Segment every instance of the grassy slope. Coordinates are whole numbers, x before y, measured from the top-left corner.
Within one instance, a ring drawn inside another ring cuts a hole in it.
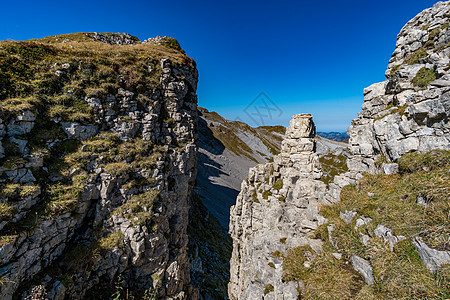
[[[248,145],[237,136],[235,132],[240,131],[252,134],[260,139],[273,155],[279,154],[282,138],[279,134],[284,135],[285,129],[283,126],[263,126],[254,128],[242,122],[236,121],[230,121],[224,118],[215,112],[209,112],[205,109],[200,108],[201,114],[205,119],[221,124],[219,126],[209,127],[213,133],[214,137],[220,141],[228,149],[237,155],[242,155],[256,162],[258,162],[254,157],[255,153]]]
[[[337,228],[330,234],[340,250],[331,246],[327,225],[322,225],[314,234],[316,238],[321,238],[324,242],[324,252],[311,260],[305,253],[312,253],[307,249],[300,248],[291,250],[287,255],[283,266],[286,280],[302,280],[306,286],[302,291],[304,299],[334,299],[338,298],[369,299],[447,299],[450,295],[450,265],[443,266],[437,274],[430,274],[423,264],[411,241],[415,237],[420,236],[429,246],[439,250],[450,250],[450,204],[449,200],[450,182],[450,151],[433,151],[427,154],[410,153],[402,157],[399,162],[402,173],[391,175],[366,175],[357,186],[346,186],[341,193],[341,201],[331,206],[322,206],[321,213]],[[346,262],[353,253],[369,260],[373,268],[376,285],[366,286],[358,275]],[[394,235],[405,235],[407,239],[397,243],[393,250],[373,233],[378,224],[391,228]],[[339,213],[349,210],[373,219],[370,223],[355,230],[356,217],[350,225],[340,219]],[[360,234],[365,234],[370,237],[368,246],[364,246],[360,239]],[[418,196],[425,198],[428,204],[425,208],[417,203]],[[343,255],[342,261],[335,258],[331,253],[339,253]],[[307,268],[302,263],[309,258],[311,267]]]

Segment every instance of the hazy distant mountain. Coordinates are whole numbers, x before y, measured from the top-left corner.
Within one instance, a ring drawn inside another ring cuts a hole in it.
[[[317,132],[317,135],[325,138],[331,140],[341,142],[346,142],[349,138],[348,134],[345,132]]]

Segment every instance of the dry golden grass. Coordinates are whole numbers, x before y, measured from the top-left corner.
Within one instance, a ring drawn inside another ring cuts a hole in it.
[[[104,166],[105,171],[110,174],[116,176],[123,175],[128,173],[132,170],[132,166],[130,164],[122,162],[113,162],[115,163],[110,163]]]
[[[304,299],[450,299],[450,265],[443,265],[436,274],[430,273],[424,265],[411,240],[419,235],[430,247],[440,250],[450,250],[450,224],[449,220],[450,204],[449,198],[450,184],[449,159],[450,151],[433,151],[426,154],[413,153],[406,155],[399,161],[402,174],[386,175],[365,175],[356,186],[347,186],[341,191],[341,202],[330,206],[323,206],[319,212],[335,226],[331,236],[338,249],[331,246],[327,225],[320,226],[314,233],[314,237],[324,241],[323,252],[310,261],[311,268],[305,268],[303,264],[305,258],[301,256],[301,251],[289,251],[287,257],[285,271],[286,279],[304,281],[305,287],[301,292]],[[372,266],[376,284],[369,286],[364,284],[360,276],[345,262],[353,253],[369,260]],[[391,228],[394,234],[408,237],[397,243],[392,251],[388,245],[373,233],[378,224]],[[355,230],[356,217],[350,225],[340,219],[339,213],[347,210],[355,211],[359,214],[373,219],[370,223]],[[369,236],[369,246],[364,246],[359,238],[361,233]],[[425,198],[428,202],[426,208],[417,203],[418,196]],[[333,251],[343,254],[343,260],[337,260],[332,255]]]
[[[66,254],[64,256],[63,261],[67,268],[66,272],[67,271],[71,272],[76,271],[88,271],[97,268],[99,263],[101,260],[101,256],[112,250],[117,247],[122,249],[124,246],[124,235],[122,232],[118,231],[109,234],[93,242],[89,246],[81,245],[74,248]]]
[[[287,281],[296,280],[302,280],[304,287],[301,291],[302,299],[353,299],[364,284],[362,277],[348,264],[343,260],[336,259],[332,254],[333,250],[328,241],[324,246],[324,251],[316,256],[312,249],[308,246],[299,247],[289,250],[283,262],[283,280]],[[305,261],[309,263],[309,268],[304,265]]]
[[[13,216],[16,210],[10,203],[0,203],[0,221],[9,221]]]
[[[425,267],[410,240],[405,240],[400,242],[395,246],[394,251],[390,250],[388,245],[378,238],[371,240],[369,251],[375,279],[377,283],[372,289],[372,293],[386,299],[445,299],[450,291],[448,284],[450,278],[447,274],[442,282],[437,281],[437,276],[430,273]]]
[[[42,102],[35,97],[28,97],[26,98],[17,98],[9,99],[2,101],[1,100],[0,113],[0,117],[7,119],[13,115],[17,115],[23,111],[28,110],[33,110]]]

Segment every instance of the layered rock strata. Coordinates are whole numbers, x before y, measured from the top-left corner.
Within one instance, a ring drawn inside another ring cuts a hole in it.
[[[397,37],[396,49],[393,53],[386,71],[386,80],[372,85],[364,89],[364,103],[361,111],[348,129],[350,149],[352,156],[348,161],[349,172],[346,176],[351,180],[347,181],[338,178],[337,183],[341,186],[346,183],[359,179],[364,172],[376,173],[380,169],[386,173],[395,172],[395,167],[388,164],[396,161],[401,155],[412,151],[425,152],[435,149],[450,149],[450,126],[448,122],[450,111],[450,76],[449,72],[450,54],[450,33],[449,29],[450,1],[436,3],[432,8],[424,10],[404,26]]]
[[[158,50],[140,44],[137,39],[128,35],[90,34],[66,37],[79,40],[89,37],[115,46],[106,46],[97,41],[99,50],[108,47],[100,59],[94,62],[76,57],[82,52],[75,52],[68,61],[51,45],[28,42],[2,44],[2,58],[21,48],[23,55],[35,50],[48,51],[47,55],[31,61],[46,71],[49,66],[50,88],[36,71],[35,84],[39,89],[27,98],[18,96],[18,92],[12,88],[7,91],[11,96],[0,95],[2,103],[0,124],[1,158],[1,189],[0,294],[2,299],[42,297],[46,299],[81,299],[87,297],[102,299],[113,293],[171,299],[196,299],[197,295],[189,285],[188,241],[187,232],[189,201],[196,177],[197,147],[197,71],[189,59],[174,51],[171,57],[158,58]],[[118,50],[136,58],[127,60],[118,60],[110,54]],[[129,64],[138,62],[142,69],[128,69]],[[84,47],[82,42],[73,42],[73,48]],[[73,111],[70,105],[77,105],[78,111]],[[183,58],[190,63],[179,63]]]
[[[282,143],[282,149],[280,154],[274,157],[274,162],[256,166],[250,169],[248,179],[242,183],[241,190],[235,205],[231,210],[230,232],[233,239],[233,250],[231,262],[231,278],[229,286],[229,295],[231,299],[296,299],[298,294],[296,282],[282,282],[282,258],[281,254],[294,247],[308,245],[317,252],[321,252],[321,241],[309,238],[308,234],[326,221],[318,213],[319,205],[325,202],[326,184],[318,180],[321,176],[319,158],[315,150],[315,127],[310,114],[300,114],[292,117],[290,124],[286,132],[286,138]],[[274,293],[267,294],[266,288],[273,289]]]

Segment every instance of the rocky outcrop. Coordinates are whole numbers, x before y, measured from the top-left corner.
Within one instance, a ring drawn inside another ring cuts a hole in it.
[[[392,174],[399,172],[397,161],[401,156],[409,152],[423,153],[436,149],[450,150],[450,75],[449,71],[450,61],[450,1],[437,3],[432,7],[421,12],[404,26],[397,37],[397,43],[386,71],[386,81],[374,84],[364,89],[364,103],[361,111],[348,130],[351,156],[347,161],[349,172],[335,177],[330,187],[330,195],[335,199],[339,199],[340,191],[344,185],[357,183],[364,172]],[[415,240],[414,244],[428,270],[435,272],[439,266],[450,261],[447,253],[429,248],[424,242]],[[389,242],[391,250],[397,241],[406,238],[393,236],[382,224],[374,233]],[[419,202],[423,197],[418,197],[418,204],[425,205]]]
[[[348,130],[350,138],[346,173],[337,175],[326,185],[323,181],[323,173],[316,150],[322,147],[317,147],[313,138],[315,131],[310,115],[294,115],[282,144],[281,154],[275,157],[273,163],[262,164],[250,169],[248,179],[244,181],[235,206],[231,210],[230,232],[233,239],[233,247],[229,293],[230,299],[296,299],[300,290],[309,297],[316,299],[322,293],[331,298],[344,297],[361,297],[377,295],[377,290],[363,295],[381,281],[390,282],[397,280],[395,275],[381,276],[384,267],[379,258],[384,256],[392,262],[401,265],[390,255],[395,251],[405,251],[409,256],[412,248],[416,249],[429,272],[437,272],[440,267],[448,263],[448,251],[440,251],[431,248],[420,239],[414,239],[414,235],[402,236],[380,223],[380,216],[376,222],[362,214],[362,209],[354,211],[350,204],[356,205],[358,199],[350,198],[346,204],[338,206],[342,188],[350,184],[357,184],[365,173],[390,175],[399,172],[398,158],[409,152],[424,153],[434,149],[450,149],[449,126],[448,121],[450,113],[450,77],[449,71],[450,37],[449,25],[450,2],[439,2],[431,8],[424,11],[407,23],[398,36],[397,47],[393,54],[386,72],[386,81],[372,85],[364,90],[364,103],[361,111]],[[321,285],[321,280],[333,280],[340,269],[349,281],[337,287]],[[359,198],[366,203],[380,199],[371,189]],[[319,214],[320,204],[333,204],[329,211],[329,221]],[[366,182],[359,186],[347,189],[347,196],[352,197],[354,190],[358,191],[370,185]],[[311,275],[308,270],[314,264],[324,277]],[[408,198],[408,194],[401,195],[389,199],[398,203]],[[324,264],[339,266],[324,279],[328,271]],[[411,295],[411,287],[404,283],[402,295]],[[417,265],[424,277],[428,278],[432,275],[421,266]],[[436,208],[443,203],[442,194],[436,197]],[[292,267],[285,264],[287,257],[295,272],[285,273]],[[410,204],[408,199],[402,208],[407,211]],[[394,291],[387,291],[385,295],[396,295]],[[349,270],[350,261],[354,268]],[[367,286],[362,288],[364,280]],[[422,232],[416,234],[427,235]]]
[[[363,172],[376,173],[380,167],[388,172],[392,172],[392,167],[384,167],[386,163],[395,162],[401,155],[412,151],[425,152],[435,149],[450,149],[450,140],[449,135],[450,127],[448,122],[450,111],[450,75],[449,71],[450,37],[449,24],[450,6],[448,2],[439,2],[432,7],[423,11],[405,25],[397,37],[397,45],[388,66],[386,73],[386,81],[374,84],[364,90],[364,103],[357,119],[353,120],[348,130],[350,137],[349,145],[352,156],[348,161],[350,183],[360,178]]]
[[[241,191],[231,211],[230,232],[233,239],[233,250],[231,262],[231,278],[229,286],[229,295],[231,299],[295,299],[298,295],[296,282],[284,282],[282,276],[282,253],[293,247],[308,245],[318,254],[321,250],[321,241],[307,236],[311,232],[326,221],[323,217],[318,214],[320,204],[327,203],[325,199],[326,184],[318,180],[321,176],[319,157],[315,151],[315,127],[310,114],[300,114],[292,117],[290,124],[286,131],[286,138],[282,143],[282,149],[280,154],[274,157],[274,162],[256,166],[250,169],[248,179],[242,183]]]
[[[139,39],[138,38],[127,33],[99,33],[96,32],[92,33],[86,33],[86,36],[92,39],[100,42],[107,43],[113,45],[131,45],[135,44],[140,43]]]
[[[180,52],[174,52],[173,56],[158,58],[149,57],[158,52],[149,45],[143,45],[126,35],[94,34],[87,36],[116,46],[98,44],[93,61],[76,50],[83,42],[64,48],[65,54],[74,52],[69,61],[59,55],[58,49],[42,42],[10,42],[2,45],[2,56],[16,53],[16,49],[22,49],[14,59],[25,59],[27,54],[46,50],[47,56],[34,55],[27,63],[27,67],[36,69],[34,76],[19,74],[4,79],[11,88],[0,97],[1,105],[0,135],[2,160],[0,170],[1,175],[0,266],[0,293],[2,299],[33,297],[39,294],[47,299],[86,298],[104,299],[113,293],[171,299],[197,299],[197,294],[190,286],[187,233],[189,201],[196,177],[197,147],[197,104],[196,90],[198,74],[194,63]],[[29,94],[19,95],[13,79],[24,75],[22,84],[34,79],[34,90],[29,87]],[[136,60],[115,60],[109,54],[120,46],[120,50]],[[128,48],[131,41],[139,45]]]
[[[448,265],[450,262],[450,251],[441,251],[434,249],[430,248],[421,238],[416,238],[413,244],[420,256],[424,264],[429,271],[433,273],[437,273],[440,267],[444,265]]]

